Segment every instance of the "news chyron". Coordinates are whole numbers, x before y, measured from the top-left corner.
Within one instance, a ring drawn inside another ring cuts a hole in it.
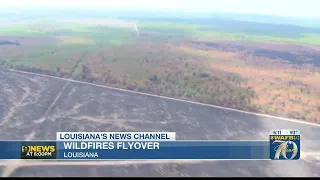
[[[21,159],[56,159],[56,142],[22,142],[21,145]]]
[[[300,159],[300,150],[301,152],[300,145],[300,132],[299,130],[289,129],[284,129],[280,130],[271,130],[269,134],[270,155],[270,159],[273,160],[296,160]]]

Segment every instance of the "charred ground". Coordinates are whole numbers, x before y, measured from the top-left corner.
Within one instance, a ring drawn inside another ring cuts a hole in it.
[[[273,118],[258,116],[179,101],[150,96],[82,83],[15,72],[0,71],[1,92],[0,115],[1,140],[54,140],[56,131],[176,131],[178,139],[201,140],[267,140],[269,130],[276,128],[292,128],[299,129],[302,133],[303,140],[301,146],[303,146],[302,159],[298,161],[283,162],[275,161],[213,161],[201,162],[195,161],[173,162],[150,162],[144,161],[132,162],[80,161],[75,163],[67,161],[57,163],[48,161],[44,162],[32,161],[1,161],[2,171],[2,176],[54,176],[58,177],[67,176],[156,176],[241,176],[318,176],[319,162],[317,152],[319,148],[319,127],[302,123],[291,122]],[[290,169],[290,171],[283,171],[283,165]]]

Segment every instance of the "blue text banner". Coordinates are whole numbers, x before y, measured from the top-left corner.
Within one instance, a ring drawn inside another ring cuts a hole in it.
[[[42,150],[47,152],[40,155],[53,156],[55,157],[43,158],[44,159],[66,159],[70,160],[75,159],[104,159],[108,160],[145,159],[207,159],[269,159],[269,141],[177,141],[155,142],[124,142],[120,141],[114,142],[80,142],[32,141],[0,141],[0,159],[21,159],[23,154],[24,159],[28,159],[29,151],[37,151],[33,153],[39,155]],[[29,158],[32,159],[43,159],[41,158]],[[53,150],[49,148],[55,146]]]

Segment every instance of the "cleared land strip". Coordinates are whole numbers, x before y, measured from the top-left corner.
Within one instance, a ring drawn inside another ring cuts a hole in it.
[[[34,75],[51,78],[63,80],[72,82],[77,83],[85,84],[99,87],[117,90],[127,92],[129,92],[142,95],[155,97],[184,102],[201,105],[203,106],[207,106],[216,108],[226,110],[238,112],[252,115],[265,117],[274,119],[275,120],[281,120],[293,122],[297,123],[310,125],[320,127],[320,124],[312,123],[294,119],[287,118],[274,116],[265,114],[256,113],[240,110],[225,107],[214,105],[207,104],[191,101],[179,99],[168,97],[151,94],[134,91],[118,88],[102,85],[80,81],[75,80],[66,78],[61,78],[59,77],[42,74],[35,73],[23,71],[11,69],[9,69],[9,71],[14,72],[26,74]]]

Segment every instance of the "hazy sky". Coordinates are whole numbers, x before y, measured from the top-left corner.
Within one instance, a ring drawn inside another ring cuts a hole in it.
[[[187,11],[201,11],[224,12],[247,13],[269,14],[285,16],[306,17],[320,17],[320,0],[0,0],[0,7],[17,7],[21,8],[28,7],[66,7],[109,8],[129,8],[136,9],[134,8],[163,9],[173,9]]]

